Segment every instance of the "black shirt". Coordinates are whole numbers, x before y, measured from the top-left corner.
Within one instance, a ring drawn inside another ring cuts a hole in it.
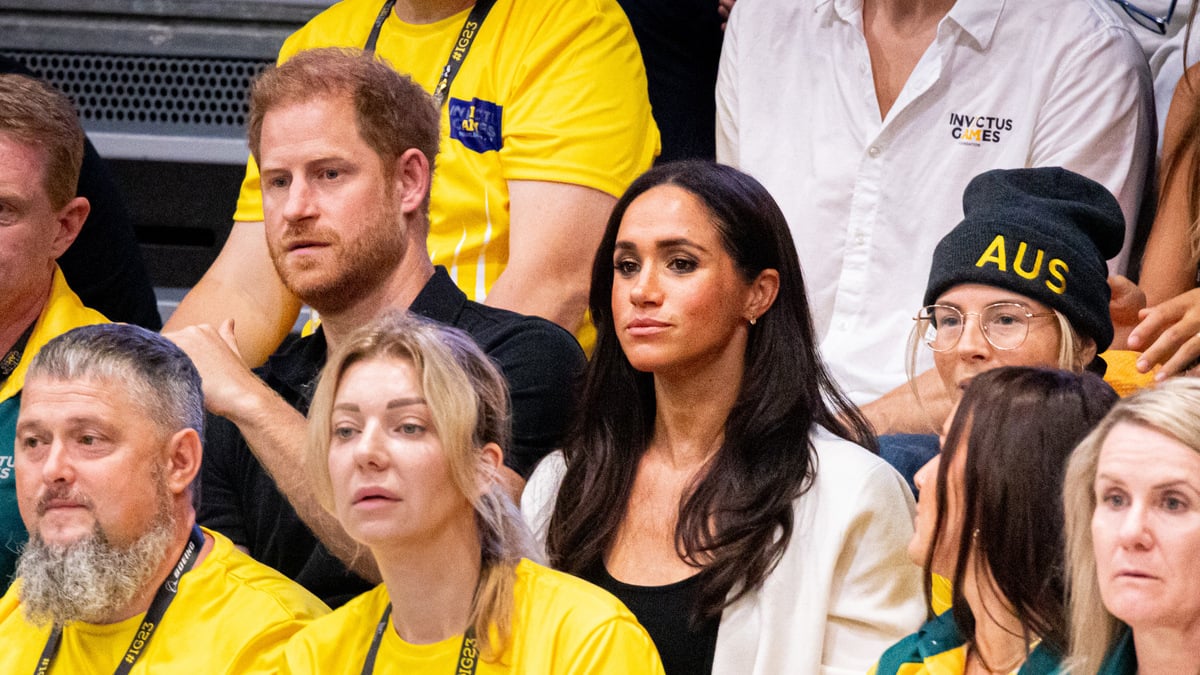
[[[505,449],[505,464],[526,478],[541,458],[559,446],[573,407],[575,382],[584,365],[584,354],[571,334],[548,321],[478,304],[467,299],[440,266],[408,309],[415,314],[462,329],[472,336],[508,380],[513,412],[513,447]],[[254,456],[235,425],[225,418],[209,415],[199,500],[198,521],[246,547],[254,558],[281,571],[335,608],[372,586],[347,570],[317,539],[299,517]],[[317,377],[327,358],[326,339],[320,330],[271,357],[257,372],[263,381],[300,412],[307,414]]]
[[[639,45],[648,79],[648,92],[654,118],[660,130],[662,147],[658,163],[691,158],[712,160],[715,155],[715,89],[723,34],[716,0],[618,0],[629,20]]]
[[[602,562],[598,561],[582,575],[584,579],[610,592],[625,604],[651,636],[658,650],[666,675],[706,675],[712,671],[720,620],[720,616],[701,619],[697,625],[692,625],[693,609],[698,602],[700,578],[699,574],[668,585],[651,587],[630,585],[613,578]]]

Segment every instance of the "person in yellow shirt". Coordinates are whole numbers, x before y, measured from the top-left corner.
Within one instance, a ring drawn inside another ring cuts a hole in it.
[[[0,672],[76,673],[85,672],[147,673],[151,672],[268,673],[287,639],[310,620],[329,611],[324,604],[290,580],[236,550],[226,538],[195,526],[192,486],[201,462],[200,432],[205,418],[199,375],[185,354],[165,338],[137,326],[100,324],[73,329],[44,345],[26,373],[16,433],[15,467],[18,505],[31,539],[18,560],[16,580],[0,602]]]
[[[367,48],[393,64],[440,100],[441,148],[430,201],[429,251],[435,265],[443,266],[471,300],[552,320],[573,333],[583,325],[591,261],[611,207],[631,181],[650,166],[659,149],[659,133],[651,114],[642,57],[628,20],[615,0],[344,0],[320,14],[288,39],[278,55],[281,65],[300,51],[323,47]],[[264,240],[260,178],[257,166],[250,161],[229,238],[217,260],[168,321],[168,330],[236,318],[240,351],[248,363],[260,363],[274,350],[295,319],[300,302],[282,285],[270,263]]]
[[[661,675],[663,669],[651,638],[619,600],[589,583],[534,563],[532,536],[496,479],[508,433],[507,389],[497,369],[465,333],[406,315],[390,315],[352,335],[326,366],[315,394],[309,420],[309,466],[318,500],[373,557],[385,582],[298,633],[286,647],[283,673],[459,673],[536,675],[602,673]]]
[[[17,508],[13,467],[13,441],[25,374],[34,355],[50,339],[74,327],[109,321],[99,312],[85,306],[69,286],[56,262],[77,238],[91,209],[89,201],[77,193],[85,151],[84,134],[73,106],[66,97],[43,82],[17,74],[0,74],[0,593],[8,587],[19,550],[27,536]]]

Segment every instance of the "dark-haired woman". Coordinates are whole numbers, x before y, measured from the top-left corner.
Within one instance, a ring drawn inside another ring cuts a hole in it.
[[[1098,423],[1117,400],[1116,393],[1096,375],[1045,369],[1006,367],[979,374],[970,382],[945,435],[942,451],[916,474],[920,495],[915,533],[909,547],[910,558],[926,570],[953,580],[953,606],[884,653],[872,675],[991,674],[1049,675],[1056,672],[1068,645],[1064,571],[1063,509],[1060,498],[1067,461],[1074,446]]]
[[[784,217],[760,183],[731,168],[702,161],[659,166],[637,180],[615,206],[593,266],[590,308],[599,333],[573,438],[539,467],[524,493],[525,513],[545,539],[552,564],[610,590],[627,604],[654,638],[669,674],[863,672],[887,644],[918,626],[923,614],[917,570],[903,565],[912,499],[894,471],[861,446],[875,444],[867,424],[831,381],[817,355],[798,259]]]

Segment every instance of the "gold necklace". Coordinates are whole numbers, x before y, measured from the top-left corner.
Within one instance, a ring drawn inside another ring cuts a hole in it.
[[[968,662],[972,656],[977,660],[980,666],[988,673],[992,675],[1009,675],[1015,671],[1028,657],[1028,652],[1021,654],[1013,661],[1011,665],[997,669],[992,668],[984,658],[981,651],[973,645],[968,645]]]

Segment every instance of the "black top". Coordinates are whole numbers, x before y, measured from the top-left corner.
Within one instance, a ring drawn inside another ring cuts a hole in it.
[[[666,675],[705,675],[711,673],[712,669],[720,621],[720,616],[702,619],[694,628],[691,623],[693,611],[699,596],[700,574],[668,585],[652,587],[629,585],[613,578],[600,560],[583,573],[584,579],[610,592],[624,603],[637,618],[653,639],[663,663]]]
[[[150,330],[159,330],[162,326],[153,290],[126,207],[107,166],[87,139],[77,194],[88,199],[91,209],[83,227],[74,242],[58,261],[68,284],[85,305],[100,312],[113,321],[137,324]],[[0,56],[0,74],[17,74],[33,77],[37,76],[16,60]]]
[[[647,74],[649,98],[655,120],[661,133],[662,149],[658,162],[695,158],[712,160],[715,155],[715,88],[723,34],[715,0],[618,0],[630,22],[639,45]]]
[[[409,308],[415,314],[456,327],[470,334],[507,377],[513,408],[513,447],[505,449],[505,465],[526,477],[541,458],[559,446],[573,407],[575,380],[584,367],[584,354],[571,334],[548,321],[478,304],[467,299],[440,266]],[[317,541],[249,449],[236,426],[225,418],[209,415],[199,500],[198,521],[246,547],[254,558],[281,571],[335,608],[372,586],[349,571]],[[266,383],[298,411],[307,414],[317,377],[327,358],[324,334],[319,330],[270,358],[265,366],[255,371]]]

